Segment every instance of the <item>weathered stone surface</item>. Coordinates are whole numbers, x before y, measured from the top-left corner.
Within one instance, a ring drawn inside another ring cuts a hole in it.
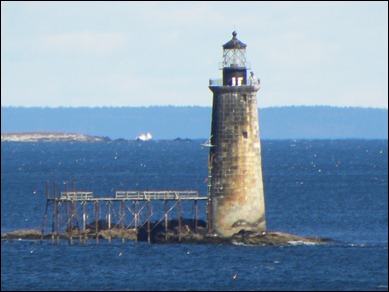
[[[213,230],[222,236],[229,237],[243,229],[257,231],[266,231],[265,206],[261,162],[261,149],[259,135],[258,115],[256,93],[259,87],[247,86],[223,86],[219,87],[210,87],[214,95],[213,100],[211,144],[209,159],[211,201],[209,207],[210,216],[208,220]]]

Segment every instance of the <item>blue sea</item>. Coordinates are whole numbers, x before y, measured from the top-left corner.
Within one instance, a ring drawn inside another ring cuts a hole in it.
[[[140,241],[100,240],[98,246],[93,239],[85,244],[75,243],[71,245],[65,240],[53,245],[50,240],[18,240],[1,242],[1,290],[121,290],[125,291],[138,290],[285,290],[290,291],[325,290],[352,291],[361,290],[388,291],[388,140],[263,140],[262,145],[262,160],[265,194],[267,229],[304,236],[332,238],[334,242],[323,244],[297,244],[290,246],[255,246],[220,244],[150,244]],[[118,190],[196,190],[205,197],[207,190],[207,161],[209,149],[201,145],[204,140],[180,141],[151,140],[146,142],[138,141],[89,143],[57,142],[42,143],[1,142],[1,233],[24,229],[41,229],[45,210],[46,180],[52,192],[54,180],[59,191],[65,191],[66,182],[75,182],[77,190],[92,191],[95,197],[111,197]],[[193,207],[184,205],[182,217],[193,218]],[[158,220],[162,206],[153,205],[153,214]],[[200,203],[200,219],[205,220],[205,208]],[[49,217],[46,232],[51,230]]]

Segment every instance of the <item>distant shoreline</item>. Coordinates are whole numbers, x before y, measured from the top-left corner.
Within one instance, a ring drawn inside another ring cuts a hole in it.
[[[56,132],[85,134],[98,137],[109,137],[112,141],[121,140],[131,141],[143,133],[151,132],[154,139],[163,139],[172,140],[178,137],[193,139],[209,139],[212,116],[212,107],[176,107],[172,106],[160,107],[126,107],[116,108],[112,107],[90,108],[51,108],[7,107],[1,106],[1,133],[38,132]],[[258,109],[258,116],[260,124],[260,139],[388,139],[388,109],[360,108],[344,108],[325,106],[295,106],[293,107],[271,107]]]
[[[1,142],[112,142],[110,141],[119,142],[134,141],[138,141],[145,142],[153,139],[146,140],[144,141],[140,139],[133,139],[131,140],[122,138],[116,139],[112,139],[108,137],[102,137],[83,134],[70,133],[56,132],[15,132],[11,133],[1,133]],[[177,137],[168,141],[183,142],[190,142],[193,140],[188,138],[182,139],[184,138]],[[198,139],[200,140],[206,140],[205,139]],[[167,140],[166,138],[161,140]]]
[[[110,141],[109,138],[93,136],[82,134],[71,133],[49,132],[23,132],[19,133],[7,133],[1,134],[1,142],[50,142],[72,141],[77,142],[93,142]]]
[[[193,139],[185,138],[185,139],[178,137],[174,139],[153,139],[149,141],[143,141],[135,139],[123,139],[125,138],[112,139],[108,137],[91,136],[91,135],[71,133],[53,132],[22,132],[18,133],[1,133],[1,142],[29,142],[33,143],[40,142],[128,142],[139,141],[143,143],[145,142],[160,141],[186,142],[199,141],[205,141],[207,138],[201,138]],[[316,138],[312,139],[306,138],[291,139],[293,138],[277,139],[261,138],[261,141],[275,140],[279,141],[292,140],[383,140],[387,141],[389,139],[383,138]]]

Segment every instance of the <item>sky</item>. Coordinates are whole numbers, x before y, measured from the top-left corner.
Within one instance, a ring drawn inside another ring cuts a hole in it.
[[[257,95],[259,107],[326,105],[340,107],[388,108],[388,1],[285,2],[277,1],[209,1],[205,2],[89,1],[1,1],[1,106],[45,107],[160,106],[212,106],[212,92],[208,89],[209,79],[222,78],[222,72],[219,68],[223,53],[222,46],[232,38],[232,32],[236,30],[238,39],[247,45],[246,56],[252,70],[261,81],[261,87]]]

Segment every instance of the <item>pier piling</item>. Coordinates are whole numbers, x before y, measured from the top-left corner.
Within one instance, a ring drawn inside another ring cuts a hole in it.
[[[88,191],[76,191],[75,182],[73,182],[72,191],[68,191],[68,182],[65,183],[66,187],[66,191],[60,193],[57,197],[57,190],[55,182],[53,184],[53,195],[50,194],[49,183],[46,181],[46,204],[43,219],[41,241],[43,240],[48,216],[52,218],[51,227],[51,233],[49,237],[54,244],[56,235],[56,244],[60,243],[61,217],[65,216],[64,227],[68,244],[72,244],[77,237],[79,243],[84,244],[88,242],[88,235],[91,231],[95,233],[95,241],[98,245],[100,236],[106,238],[110,243],[113,236],[119,236],[124,244],[126,238],[133,238],[137,243],[140,230],[143,229],[142,234],[146,235],[148,243],[152,243],[152,235],[153,231],[163,230],[165,234],[165,240],[168,240],[169,222],[169,212],[177,207],[177,221],[178,225],[172,225],[177,230],[179,242],[182,239],[181,234],[183,232],[182,223],[183,201],[193,202],[194,232],[198,232],[198,200],[206,202],[207,197],[199,195],[197,191],[117,191],[114,197],[107,197],[95,198],[92,192]],[[92,211],[94,224],[90,225],[87,224],[87,212],[92,210],[88,206],[91,202],[93,205]],[[132,202],[132,209],[128,208],[130,217],[129,220],[125,220],[127,211],[126,202],[128,201]],[[157,213],[159,217],[158,222],[153,224],[151,221]],[[100,211],[100,202],[106,202],[107,207]],[[164,221],[165,226],[157,229],[158,225]],[[82,218],[82,223],[78,221],[79,211]],[[99,220],[100,217],[108,219],[104,222]],[[116,216],[116,224],[113,220],[112,215]],[[161,201],[162,205],[151,203]],[[159,212],[157,206],[163,206]],[[115,205],[117,209],[120,212],[115,212]],[[49,208],[50,204],[54,204],[52,208]],[[156,208],[156,212],[152,211],[152,208]],[[173,201],[173,206],[168,203]],[[127,227],[126,221],[130,222]],[[65,205],[65,209],[60,207]],[[144,241],[146,238],[142,235]],[[103,231],[107,228],[107,232]]]

